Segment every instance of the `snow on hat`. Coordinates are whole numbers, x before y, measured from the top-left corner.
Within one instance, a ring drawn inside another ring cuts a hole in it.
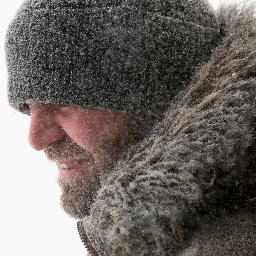
[[[148,108],[156,112],[164,110],[176,92],[189,81],[196,65],[208,59],[212,50],[218,43],[220,35],[216,18],[209,4],[203,0],[101,0],[29,0],[24,2],[9,26],[6,39],[6,51],[8,74],[8,96],[10,105],[21,111],[26,110],[26,102],[40,102],[73,105],[124,111],[141,115],[140,111]]]

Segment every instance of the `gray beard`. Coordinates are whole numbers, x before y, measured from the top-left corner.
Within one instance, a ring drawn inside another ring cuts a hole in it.
[[[102,166],[100,170],[96,165],[93,156],[86,150],[75,143],[71,138],[67,136],[61,140],[53,142],[44,150],[46,156],[50,161],[54,161],[62,159],[88,159],[89,156],[92,166],[92,170],[88,176],[84,175],[78,175],[73,177],[69,179],[64,179],[58,178],[58,183],[61,189],[61,205],[65,212],[72,217],[77,219],[81,219],[88,215],[90,211],[90,207],[95,199],[96,194],[100,187],[100,182],[105,179],[110,172],[113,167],[112,159],[104,152],[99,153],[100,161],[103,167]],[[137,119],[133,118],[137,125],[133,124],[134,129],[133,134],[133,143],[137,142],[141,139],[142,131],[146,130],[147,125]],[[119,149],[114,142],[113,147]],[[144,126],[144,130],[140,128]]]
[[[89,155],[91,160],[92,165],[92,169],[89,175],[76,175],[70,179],[64,179],[58,178],[58,183],[61,189],[61,205],[63,209],[66,213],[72,217],[77,219],[81,219],[88,215],[90,210],[90,207],[100,186],[100,180],[102,172],[97,168],[93,158],[90,153],[78,145],[68,137],[61,140],[51,143],[44,151],[48,160],[55,161],[59,159],[87,159]]]
[[[70,216],[76,219],[81,219],[88,215],[90,211],[90,207],[92,204],[98,190],[100,186],[100,179],[97,174],[99,173],[96,168],[93,171],[94,175],[88,181],[88,177],[81,175],[75,176],[70,179],[66,179],[64,180],[59,177],[58,179],[58,183],[61,189],[61,195],[60,199],[61,201],[61,205],[64,211]]]

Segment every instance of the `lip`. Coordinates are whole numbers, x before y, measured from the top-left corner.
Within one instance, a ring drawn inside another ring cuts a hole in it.
[[[67,159],[69,160],[65,159],[67,160],[56,161],[57,165],[58,163],[59,172],[59,176],[64,179],[70,178],[75,175],[79,175],[79,173],[85,172],[89,171],[90,166],[91,167],[90,163],[90,159],[73,159],[75,160]],[[71,162],[73,161],[79,161],[79,163],[78,164],[73,166],[74,167],[66,168],[60,167],[60,164],[62,164],[66,162]]]
[[[55,162],[58,164],[62,164],[66,162],[81,161],[86,159],[71,159],[67,158],[67,159],[56,160]]]

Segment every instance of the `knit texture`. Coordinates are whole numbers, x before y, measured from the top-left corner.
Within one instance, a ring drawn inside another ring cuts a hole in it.
[[[194,1],[185,0],[169,1],[136,1],[132,0],[126,1],[111,0],[105,1],[61,0],[31,0],[25,2],[17,13],[8,30],[6,41],[6,51],[8,70],[8,95],[10,105],[21,111],[26,111],[26,102],[41,102],[85,106],[124,111],[135,114],[140,117],[146,114],[149,107],[152,114],[159,119],[170,101],[177,92],[188,85],[192,74],[198,64],[209,59],[212,50],[220,40],[220,35],[217,20],[211,9],[205,1],[198,0]]]
[[[198,216],[203,212],[205,217],[212,215],[216,209],[217,204],[227,197],[227,193],[247,170],[249,160],[254,157],[248,151],[253,142],[253,117],[256,112],[256,91],[255,66],[256,24],[254,18],[254,12],[250,10],[231,16],[233,20],[228,19],[228,15],[222,17],[225,22],[227,36],[221,45],[216,49],[208,63],[199,70],[192,82],[191,87],[181,100],[177,98],[173,103],[162,122],[155,126],[150,136],[139,145],[131,149],[126,160],[120,161],[113,172],[103,184],[91,209],[90,216],[86,216],[83,220],[85,232],[94,248],[102,255],[125,255],[154,256],[175,255],[185,244],[185,240],[190,237]],[[212,255],[205,250],[201,255]]]

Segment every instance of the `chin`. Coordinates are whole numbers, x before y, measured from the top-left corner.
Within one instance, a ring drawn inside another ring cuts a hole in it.
[[[73,218],[77,219],[81,219],[90,214],[90,207],[94,200],[96,194],[100,186],[99,178],[96,176],[91,177],[90,180],[82,175],[77,176],[71,178],[73,179],[62,179],[60,176],[58,179],[58,183],[61,189],[61,195],[60,199],[62,208],[67,214]]]
[[[62,194],[61,197],[61,205],[65,213],[69,215],[71,217],[75,219],[82,219],[87,215],[89,215],[91,202],[83,197],[81,197],[77,199],[75,199],[66,194]]]

